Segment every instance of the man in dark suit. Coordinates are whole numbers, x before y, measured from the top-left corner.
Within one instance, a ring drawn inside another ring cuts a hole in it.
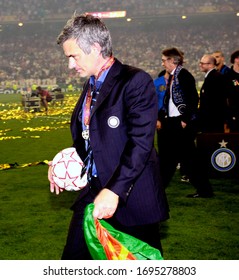
[[[70,226],[66,245],[61,259],[91,259],[84,238],[82,224],[85,206],[94,201],[93,218],[98,219],[105,219],[117,229],[125,232],[146,242],[152,246],[161,250],[159,230],[159,222],[168,219],[168,207],[166,198],[159,173],[159,165],[158,156],[154,148],[154,137],[157,118],[157,99],[152,78],[145,71],[123,64],[113,57],[110,32],[101,20],[90,15],[77,15],[68,21],[58,39],[58,44],[62,45],[65,54],[69,61],[69,68],[76,70],[81,77],[88,77],[89,79],[85,84],[81,95],[72,115],[71,124],[71,130],[74,146],[85,164],[88,174],[88,185],[80,193],[72,208],[74,212]],[[53,183],[51,165],[49,169],[50,190],[58,194],[62,191]],[[90,109],[87,104],[95,92],[98,99],[93,96]]]
[[[225,76],[227,82],[227,86],[228,90],[227,89],[228,105],[228,128],[231,133],[239,133],[239,49],[233,52],[230,57],[230,61],[232,64],[230,70]]]
[[[214,56],[207,54],[201,58],[199,65],[201,71],[205,73],[205,79],[200,91],[199,120],[199,128],[201,132],[210,133],[223,133],[226,125],[227,115],[226,87],[226,83],[224,75],[216,70],[216,60]]]
[[[198,94],[196,89],[195,80],[191,73],[183,67],[184,53],[176,48],[169,48],[162,51],[162,65],[171,75],[171,79],[169,78],[168,86],[165,95],[164,104],[159,113],[161,125],[161,136],[159,152],[162,162],[162,168],[161,166],[164,187],[166,188],[169,184],[175,172],[178,162],[182,163],[192,185],[196,188],[197,192],[193,194],[188,195],[188,197],[197,198],[203,197],[205,198],[213,196],[212,189],[206,173],[202,172],[202,168],[199,164],[198,156],[194,141],[195,141],[197,130],[197,120]]]

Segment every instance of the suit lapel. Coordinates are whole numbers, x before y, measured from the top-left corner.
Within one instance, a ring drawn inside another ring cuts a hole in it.
[[[78,116],[81,110],[82,110],[83,104],[87,90],[89,85],[89,81],[85,82],[85,83],[83,87],[83,90],[79,99],[76,105],[75,110],[75,114]]]
[[[92,110],[92,112],[91,114],[92,116],[97,109],[107,97],[111,92],[114,87],[114,86],[118,80],[119,79],[117,79],[120,74],[122,68],[122,64],[116,59],[116,60],[109,71],[102,85],[96,104]]]
[[[118,76],[120,75],[122,68],[122,63],[120,62],[116,59],[114,63],[108,73],[103,83],[96,103],[92,110],[91,114],[91,118],[92,116],[98,108],[112,91],[114,87],[114,86],[118,80]],[[80,98],[75,108],[74,115],[76,119],[82,109],[82,108],[86,93],[89,86],[89,81],[87,81],[84,85],[82,93]]]

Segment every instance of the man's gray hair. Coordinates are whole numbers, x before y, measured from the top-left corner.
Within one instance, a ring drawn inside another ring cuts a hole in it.
[[[62,31],[59,35],[57,39],[57,44],[62,44],[69,39],[76,39],[78,46],[85,52],[83,53],[89,54],[91,50],[91,46],[92,46],[96,43],[98,43],[102,49],[101,51],[103,58],[112,56],[112,41],[110,33],[108,29],[104,23],[100,19],[89,14],[82,14],[80,15],[74,14],[71,19],[68,20]]]

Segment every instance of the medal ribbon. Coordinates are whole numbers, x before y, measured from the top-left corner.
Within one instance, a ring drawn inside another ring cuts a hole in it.
[[[95,88],[95,86],[96,82],[101,75],[103,71],[104,71],[111,67],[115,60],[113,56],[112,57],[111,56],[102,67],[99,72],[96,79],[92,89],[92,85],[89,85],[88,91],[87,92],[86,101],[84,109],[84,124],[87,126],[89,126],[90,120],[91,102],[92,103],[93,92],[98,89]]]

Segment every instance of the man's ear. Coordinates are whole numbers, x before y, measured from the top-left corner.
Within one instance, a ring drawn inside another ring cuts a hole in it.
[[[102,49],[100,45],[98,43],[94,43],[92,47],[92,51],[96,53],[95,54],[99,55],[101,53],[101,49]]]

